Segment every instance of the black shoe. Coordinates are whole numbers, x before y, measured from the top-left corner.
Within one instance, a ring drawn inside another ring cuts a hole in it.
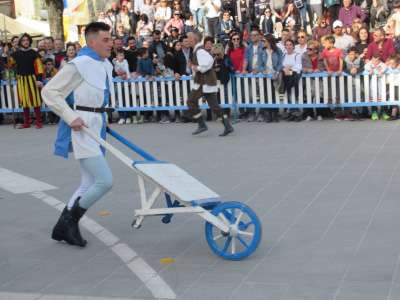
[[[191,120],[189,118],[185,117],[183,117],[182,120],[183,123],[189,123]]]
[[[223,122],[224,128],[225,128],[223,133],[218,136],[224,136],[228,135],[228,134],[233,132],[234,130],[230,123],[228,118],[223,118],[222,124]]]
[[[70,210],[66,207],[64,209],[56,225],[54,226],[52,234],[52,238],[58,241],[64,240],[68,243],[72,245],[76,245],[82,247],[86,245],[87,241],[82,238],[79,228],[78,223],[79,221],[86,211],[86,209],[79,207],[79,198]]]
[[[273,120],[272,113],[270,112],[268,112],[267,117],[265,119],[265,123],[271,123]]]
[[[206,110],[207,114],[206,121],[211,121],[212,119],[212,114],[211,109],[208,109]]]
[[[204,120],[202,116],[198,117],[200,118],[194,119],[197,121],[198,125],[198,126],[197,130],[192,133],[194,135],[198,134],[207,130],[208,130],[207,126],[205,124]]]
[[[274,123],[278,123],[279,121],[278,112],[274,113],[273,117],[273,121]]]
[[[287,115],[286,121],[289,122],[293,122],[295,120],[295,116],[291,115],[289,115],[288,117]]]
[[[294,122],[300,122],[302,119],[302,117],[300,116],[295,116],[294,118]]]
[[[391,116],[386,120],[389,121],[393,121],[397,120],[397,117],[395,116]]]

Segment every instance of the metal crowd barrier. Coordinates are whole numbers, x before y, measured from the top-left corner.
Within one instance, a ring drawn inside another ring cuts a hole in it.
[[[396,74],[400,71],[388,71],[382,75],[380,82],[381,101],[378,101],[378,80],[377,73],[371,75],[368,71],[351,76],[344,73],[339,77],[328,77],[327,73],[302,74],[298,84],[299,96],[296,100],[294,87],[290,97],[286,91],[283,95],[273,88],[272,74],[265,75],[259,74],[255,75],[249,74],[245,76],[238,74],[232,76],[225,89],[218,81],[220,103],[223,108],[234,108],[235,113],[237,108],[255,107],[262,108],[308,108],[335,106],[336,88],[336,78],[338,78],[340,94],[340,107],[369,106],[399,105],[400,91],[395,80],[390,80],[389,85],[385,84],[390,73]],[[126,81],[117,78],[113,79],[109,106],[119,111],[144,111],[167,110],[187,110],[186,101],[193,84],[193,78],[189,76],[182,76],[177,82],[172,78],[157,77],[155,81],[139,78]],[[12,101],[14,102],[15,112],[23,111],[18,102],[18,96],[16,86],[16,80],[10,83],[2,81],[0,87],[0,113],[8,113],[12,111]],[[329,95],[328,83],[330,80],[332,95]],[[208,108],[207,103],[201,103],[200,108]],[[44,103],[42,111],[49,111]],[[332,106],[328,102],[328,98],[332,97]],[[277,99],[275,104],[272,99]]]

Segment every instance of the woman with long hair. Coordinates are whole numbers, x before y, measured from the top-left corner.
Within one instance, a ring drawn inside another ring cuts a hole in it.
[[[227,55],[231,58],[233,67],[234,67],[235,71],[236,74],[240,74],[242,72],[244,59],[246,50],[246,47],[243,42],[241,35],[238,33],[233,33],[230,38],[230,40],[228,44]],[[240,114],[239,119],[245,119],[246,117],[244,108],[239,108],[239,110]],[[242,79],[241,82],[242,98],[244,98],[244,82]]]
[[[282,65],[283,65],[282,69],[283,75],[282,82],[284,87],[283,91],[287,92],[289,103],[292,103],[292,100],[297,101],[299,96],[299,92],[298,83],[301,76],[302,66],[302,56],[294,50],[294,43],[292,40],[288,39],[285,43],[286,52],[283,57]],[[300,112],[299,108],[291,108],[287,111],[290,112],[288,115],[287,121],[291,121],[300,122],[301,120]],[[293,86],[295,90],[295,94],[293,98],[292,91]]]
[[[283,55],[282,50],[278,48],[276,44],[276,40],[273,35],[268,34],[268,35],[263,36],[261,40],[263,45],[263,48],[258,61],[260,71],[265,75],[272,73],[274,77],[272,78],[274,89],[272,92],[272,100],[275,105],[276,102],[276,95],[275,91],[278,91],[279,87],[281,83],[280,81],[282,77],[280,75],[282,68],[282,59]],[[268,115],[265,119],[265,123],[279,122],[278,115],[279,108],[267,108],[266,110]],[[266,100],[268,96],[267,85],[267,80],[264,80],[265,94]]]
[[[301,19],[299,11],[293,2],[289,2],[284,8],[282,24],[283,23],[283,28],[288,27],[292,27],[296,29],[296,30],[300,29],[301,25]]]
[[[144,39],[150,43],[151,37],[151,35],[153,31],[153,24],[148,18],[146,14],[142,14],[141,16],[140,14],[139,20],[137,24],[137,27],[136,32],[138,36],[137,43],[138,44],[138,48],[142,48],[142,44]]]
[[[366,27],[362,27],[359,31],[358,33],[358,37],[356,45],[358,52],[360,58],[364,59],[365,56],[367,51],[368,46],[370,42],[369,36],[370,36],[368,29]]]

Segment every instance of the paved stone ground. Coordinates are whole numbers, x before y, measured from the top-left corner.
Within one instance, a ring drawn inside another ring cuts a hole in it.
[[[84,249],[53,241],[50,237],[50,232],[59,215],[59,209],[63,207],[80,181],[78,165],[74,159],[65,160],[51,155],[57,127],[48,125],[41,129],[14,130],[10,125],[1,125],[0,180],[0,299],[34,300],[85,299],[244,299],[320,300],[331,299],[400,299],[399,255],[400,251],[400,121],[338,122],[328,120],[321,122],[281,123],[277,124],[253,123],[236,123],[235,133],[225,138],[217,137],[223,125],[208,121],[209,130],[198,136],[191,136],[196,124],[155,124],[112,126],[117,131],[159,159],[176,164],[220,195],[223,201],[238,201],[246,203],[257,212],[263,227],[263,238],[256,252],[243,261],[228,261],[217,257],[207,245],[204,232],[205,221],[194,214],[175,215],[169,225],[163,224],[160,217],[147,218],[140,229],[130,227],[134,210],[140,207],[136,174],[109,153],[107,157],[115,178],[115,185],[111,192],[87,212],[87,217],[102,230],[103,235],[89,226],[82,228],[82,234],[89,242]],[[36,191],[6,180],[13,174],[37,180]],[[138,156],[110,136],[108,140],[134,160]],[[162,258],[173,258],[174,263],[160,264]],[[108,212],[109,216],[98,216],[102,212]]]

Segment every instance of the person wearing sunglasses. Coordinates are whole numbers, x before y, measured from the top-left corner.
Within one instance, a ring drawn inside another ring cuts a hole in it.
[[[379,28],[380,29],[376,29],[373,36],[374,40],[369,45],[367,49],[367,52],[365,56],[365,63],[368,63],[371,59],[374,54],[378,54],[380,55],[383,62],[387,62],[386,61],[390,55],[396,55],[396,52],[394,43],[392,39],[389,39],[385,37],[385,33],[383,29]]]
[[[272,10],[271,9],[268,5],[264,11],[264,15],[261,16],[259,24],[261,32],[265,35],[269,34],[273,34],[276,38],[281,34],[282,30],[282,23],[281,19],[272,14]]]
[[[48,58],[43,61],[43,65],[45,69],[44,76],[43,74],[43,79],[46,79],[51,80],[58,72],[58,70],[54,67],[54,63],[52,59],[50,58]],[[54,125],[56,125],[59,121],[60,119],[54,112],[50,111],[47,113],[47,117],[49,124]]]
[[[393,41],[395,45],[396,52],[398,52],[400,48],[400,38],[395,36],[395,30],[392,28],[387,28],[385,31],[385,38],[393,40]]]
[[[302,54],[307,52],[307,48],[308,36],[306,30],[302,29],[298,31],[297,40],[298,44],[295,45],[295,49],[294,49],[296,53]]]
[[[229,45],[228,43],[227,55],[231,58],[234,69],[236,74],[240,74],[242,72],[243,68],[243,64],[245,56],[246,50],[246,46],[242,40],[241,37],[240,33],[233,33],[230,40]],[[247,117],[249,115],[245,113],[245,109],[243,108],[239,108],[239,114],[240,112],[239,119],[244,121]],[[244,98],[244,81],[245,80],[241,79],[241,84],[242,98]]]
[[[303,54],[302,59],[302,73],[307,74],[317,73],[321,73],[326,71],[324,60],[321,55],[319,51],[321,45],[316,41],[308,41],[307,46],[306,53]],[[310,83],[312,99],[316,97],[315,90],[315,80],[319,80],[320,92],[320,99],[315,99],[315,102],[319,102],[323,103],[323,100],[321,91],[323,91],[322,83],[322,79],[314,78],[310,78]],[[324,116],[328,115],[326,111],[330,108],[316,108],[317,121],[322,121]],[[311,121],[315,116],[313,108],[305,108],[303,113],[306,117],[305,121]],[[306,80],[302,81],[305,85]],[[305,87],[303,91],[306,91]]]
[[[331,27],[327,22],[326,18],[324,17],[319,17],[317,20],[317,24],[319,25],[315,27],[312,32],[312,39],[313,41],[317,41],[320,45],[321,43],[321,39],[323,36],[330,35],[332,31]]]

